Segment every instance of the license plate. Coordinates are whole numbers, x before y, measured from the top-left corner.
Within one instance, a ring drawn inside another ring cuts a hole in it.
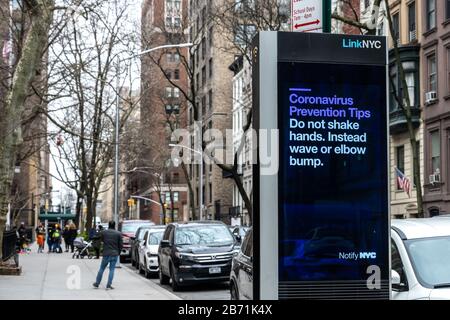
[[[209,268],[209,273],[212,274],[217,274],[221,273],[221,268],[219,267],[215,267],[213,268]]]

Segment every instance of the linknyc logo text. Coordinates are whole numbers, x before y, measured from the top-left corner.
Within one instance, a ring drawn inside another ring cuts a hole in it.
[[[365,49],[381,49],[382,45],[381,41],[379,40],[359,40],[343,39],[343,48]]]

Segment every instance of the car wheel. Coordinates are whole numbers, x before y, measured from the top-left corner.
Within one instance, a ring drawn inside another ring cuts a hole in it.
[[[173,265],[170,266],[171,282],[172,290],[175,292],[180,290],[180,287],[176,279],[175,273]]]
[[[170,280],[170,277],[169,277],[165,275],[164,274],[161,267],[160,266],[159,273],[159,277],[160,283],[161,285],[165,285],[169,284]]]
[[[138,267],[139,274],[143,274],[144,272],[144,271],[141,264],[139,262]]]
[[[148,270],[147,262],[145,258],[144,263],[144,274],[145,278],[150,279],[150,272]]]
[[[233,280],[230,285],[230,292],[231,300],[239,300],[239,295],[238,290]]]

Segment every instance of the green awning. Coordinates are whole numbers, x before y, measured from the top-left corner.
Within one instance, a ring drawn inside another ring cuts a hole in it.
[[[76,215],[72,214],[40,214],[39,213],[38,218],[43,221],[44,220],[54,221],[63,220],[71,220],[75,219]]]

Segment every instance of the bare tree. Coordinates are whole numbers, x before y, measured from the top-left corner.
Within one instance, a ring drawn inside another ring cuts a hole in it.
[[[116,99],[120,99],[121,111],[120,123],[122,128],[138,102],[130,98],[130,93],[120,89],[129,80],[125,76],[117,89],[115,76],[127,73],[128,63],[124,69],[118,70],[115,62],[124,55],[129,55],[136,41],[125,28],[128,1],[103,1],[96,4],[95,10],[90,7],[84,8],[84,16],[70,21],[50,49],[50,58],[53,71],[49,78],[52,85],[48,94],[50,106],[46,114],[50,122],[65,136],[65,143],[58,146],[58,154],[53,156],[59,175],[68,187],[76,191],[79,199],[84,199],[87,209],[86,225],[81,227],[90,230],[96,214],[96,206],[101,184],[106,175],[111,174],[108,170],[114,155],[114,119]],[[77,210],[81,209],[79,204]],[[68,171],[64,170],[68,166]]]
[[[53,20],[55,6],[53,0],[27,0],[23,2],[27,13],[29,24],[24,38],[21,43],[21,51],[14,69],[14,73],[9,87],[6,94],[6,100],[2,109],[2,116],[0,120],[0,248],[2,247],[3,239],[3,233],[8,212],[8,204],[10,203],[11,187],[14,174],[14,168],[16,163],[18,150],[23,141],[21,125],[25,108],[25,103],[32,83],[41,64],[42,58],[46,52],[46,48],[44,44],[48,43],[48,39]]]
[[[333,13],[333,18],[366,31],[367,34],[375,34],[379,18],[380,8],[383,3],[386,11],[386,16],[393,46],[393,50],[395,59],[395,64],[401,85],[401,88],[397,88],[391,73],[389,79],[392,90],[391,92],[406,120],[408,133],[413,157],[413,169],[414,183],[416,187],[417,203],[418,217],[424,217],[422,188],[420,164],[420,153],[419,142],[416,137],[416,129],[413,122],[411,100],[406,79],[406,74],[404,70],[403,64],[400,58],[398,36],[394,30],[393,21],[388,0],[373,0],[371,15],[369,20],[363,23],[359,21],[359,17],[343,17]]]

